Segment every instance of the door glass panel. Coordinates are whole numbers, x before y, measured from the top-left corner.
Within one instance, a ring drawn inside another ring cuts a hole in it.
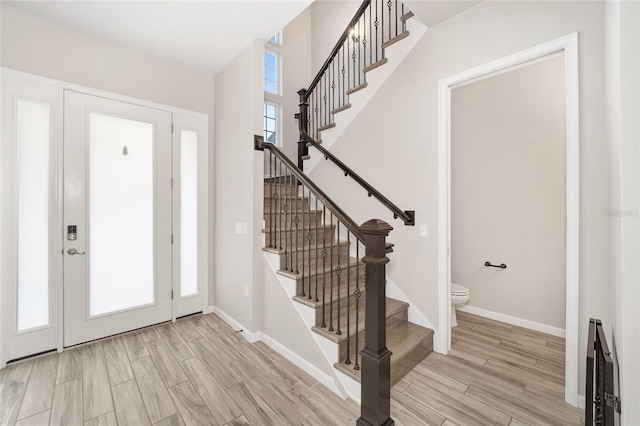
[[[181,130],[181,159],[180,164],[181,188],[181,233],[180,250],[181,254],[180,267],[181,274],[180,293],[181,297],[197,294],[198,290],[197,283],[197,163],[197,132],[190,130]]]
[[[17,105],[18,184],[18,258],[17,329],[22,330],[44,326],[49,324],[49,194],[49,181],[50,109],[49,104],[18,100]]]
[[[154,222],[153,206],[154,202],[153,158],[154,150],[154,126],[150,123],[115,117],[91,112],[89,122],[89,224],[89,292],[90,316],[98,315],[154,303],[154,240],[153,236]]]

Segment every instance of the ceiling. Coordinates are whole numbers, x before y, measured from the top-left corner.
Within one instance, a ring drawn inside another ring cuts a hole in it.
[[[289,0],[283,1],[257,0],[159,1],[153,0],[137,1],[1,1],[4,4],[125,46],[195,68],[214,73],[218,72],[255,39],[268,39],[307,7],[314,0]]]
[[[480,0],[404,0],[405,5],[429,28],[434,26],[481,2]]]

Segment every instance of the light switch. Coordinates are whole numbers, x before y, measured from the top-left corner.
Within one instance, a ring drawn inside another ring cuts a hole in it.
[[[427,237],[428,235],[428,226],[426,225],[421,225],[420,228],[420,236],[423,237]]]
[[[248,232],[248,225],[245,223],[236,223],[236,233],[241,234],[245,234],[245,236]]]

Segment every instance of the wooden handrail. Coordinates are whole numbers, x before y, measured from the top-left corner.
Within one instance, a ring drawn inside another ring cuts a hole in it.
[[[415,211],[405,211],[401,209],[393,203],[364,179],[333,154],[322,146],[321,144],[306,133],[302,133],[301,136],[303,140],[314,147],[319,150],[326,159],[329,159],[341,169],[345,174],[345,176],[349,176],[367,191],[368,196],[373,196],[377,199],[394,214],[394,218],[401,218],[406,226],[415,226]]]
[[[306,101],[315,88],[332,61],[343,45],[353,28],[369,5],[371,0],[365,0],[358,9],[352,19],[334,47],[328,57],[308,88],[307,88],[301,100]]]
[[[337,219],[343,223],[347,228],[360,242],[364,243],[365,239],[359,229],[359,226],[327,195],[312,181],[303,173],[297,167],[280,149],[273,144],[264,142],[264,136],[254,135],[254,149],[264,151],[264,149],[271,151],[276,158],[282,162],[301,183],[313,192],[314,196],[330,210]]]

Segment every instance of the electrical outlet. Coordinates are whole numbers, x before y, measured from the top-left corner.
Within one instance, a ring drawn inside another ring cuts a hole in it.
[[[426,225],[421,225],[420,228],[420,236],[423,237],[427,237],[428,235],[428,226]]]
[[[249,287],[250,286],[246,285],[244,287],[244,295],[245,297],[249,297]]]

